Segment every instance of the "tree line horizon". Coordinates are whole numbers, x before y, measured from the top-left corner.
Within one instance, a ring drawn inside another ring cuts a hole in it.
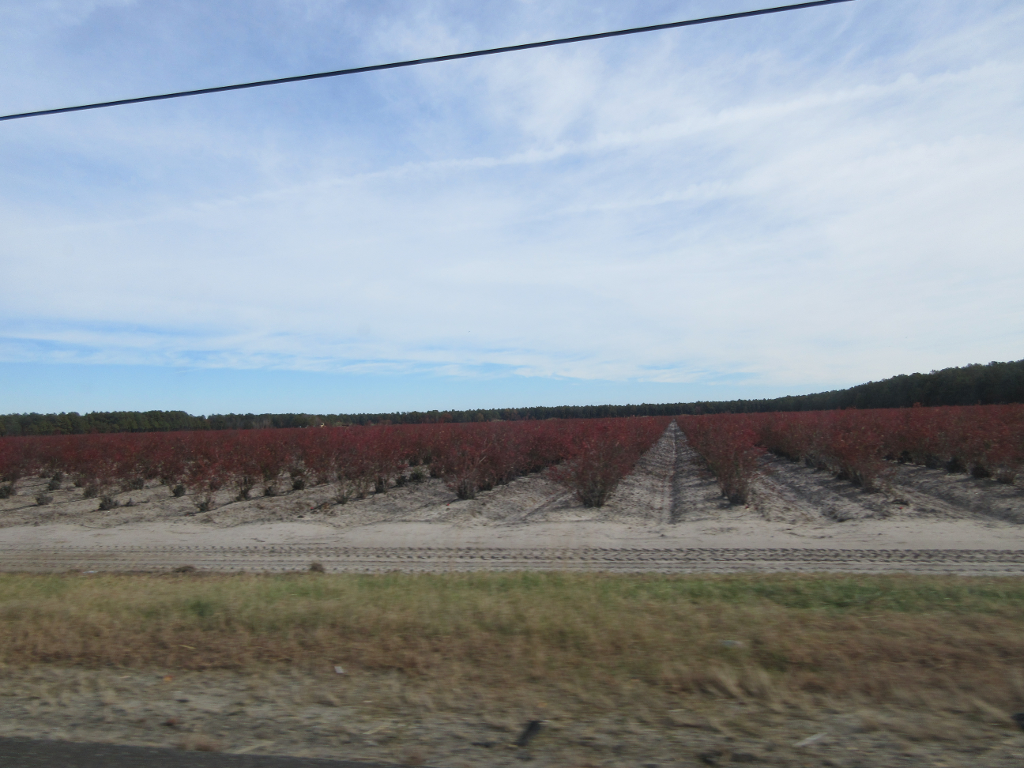
[[[0,416],[0,436],[281,428],[382,424],[455,423],[494,421],[686,415],[867,409],[1024,403],[1024,360],[953,367],[927,373],[905,374],[840,390],[763,399],[632,405],[544,406],[512,408],[348,414],[216,414],[196,417],[184,411],[134,411],[44,414],[9,414]]]

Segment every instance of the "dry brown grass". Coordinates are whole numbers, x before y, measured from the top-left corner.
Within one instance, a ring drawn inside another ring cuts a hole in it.
[[[1024,710],[1024,579],[936,577],[767,576],[679,577],[535,574],[207,576],[187,575],[0,575],[0,664],[22,666],[39,663],[193,670],[222,668],[247,671],[283,665],[313,670],[390,671],[406,679],[511,692],[553,686],[605,707],[646,695],[704,694],[774,704],[810,694],[913,708],[1004,712]]]

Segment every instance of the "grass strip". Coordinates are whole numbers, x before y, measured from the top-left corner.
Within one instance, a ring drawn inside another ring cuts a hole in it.
[[[329,671],[336,663],[352,670],[392,670],[420,678],[462,679],[489,686],[558,685],[611,690],[638,683],[669,693],[709,692],[740,697],[768,698],[797,691],[889,701],[919,698],[978,696],[1008,709],[1024,703],[1021,663],[1024,654],[1024,579],[926,576],[764,575],[680,576],[524,573],[414,575],[396,573],[376,576],[309,574],[275,575],[0,575],[0,664],[25,665],[42,663],[167,669],[251,669],[284,664]]]

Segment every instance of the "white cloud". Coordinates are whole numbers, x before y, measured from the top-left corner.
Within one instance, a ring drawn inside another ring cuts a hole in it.
[[[772,22],[801,34],[757,40],[749,25],[666,35],[614,45],[583,46],[364,78],[356,82],[134,113],[126,110],[10,131],[20,156],[0,150],[0,167],[25,180],[22,189],[0,189],[0,265],[17,290],[0,306],[0,359],[73,359],[94,362],[350,371],[432,371],[484,376],[496,368],[531,376],[686,382],[739,373],[766,385],[831,386],[915,370],[1018,356],[1024,321],[1015,310],[1024,281],[1019,210],[1024,199],[1024,56],[1014,41],[1024,25],[1020,11],[1006,2],[971,3],[978,21],[963,25],[964,2],[946,2],[903,41],[883,33],[926,5],[865,3]],[[438,3],[400,20],[383,13],[360,46],[381,52],[461,50],[480,38],[479,26]],[[515,10],[531,32],[551,5],[521,4]],[[824,40],[818,31],[835,23],[844,35]],[[300,4],[322,22],[323,6]]]

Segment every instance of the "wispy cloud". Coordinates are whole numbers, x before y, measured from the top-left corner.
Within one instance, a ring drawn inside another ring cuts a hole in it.
[[[802,16],[441,67],[335,83],[4,126],[0,154],[0,263],[11,289],[0,307],[0,360],[297,370],[394,375],[426,372],[485,380],[496,375],[671,383],[734,381],[799,388],[836,386],[895,373],[1019,356],[1024,319],[1016,308],[1024,280],[1019,209],[1024,201],[1024,56],[1019,45],[1024,13],[1008,1],[879,4],[869,0]],[[376,17],[346,5],[258,3],[243,36],[228,29],[239,4],[224,4],[223,53],[173,23],[161,38],[200,52],[194,78],[257,60],[253,45],[271,32],[259,24],[293,13],[286,32],[296,46],[306,37],[321,46],[301,58],[324,60],[327,24],[362,56],[462,49],[494,39],[487,26],[513,12],[489,5],[470,18],[455,3],[424,3],[412,17],[384,4]],[[58,63],[20,70],[46,100],[66,97],[67,87],[40,87],[59,67],[105,67],[88,46],[62,54],[59,42],[83,27],[110,43],[147,29],[153,9],[145,4],[109,3],[54,21],[21,12],[5,39],[48,43]],[[572,3],[516,4],[517,32],[535,34],[592,12]],[[26,92],[8,65],[0,83],[23,104]],[[35,55],[15,44],[3,61],[31,63]],[[588,21],[628,21],[619,9]]]

